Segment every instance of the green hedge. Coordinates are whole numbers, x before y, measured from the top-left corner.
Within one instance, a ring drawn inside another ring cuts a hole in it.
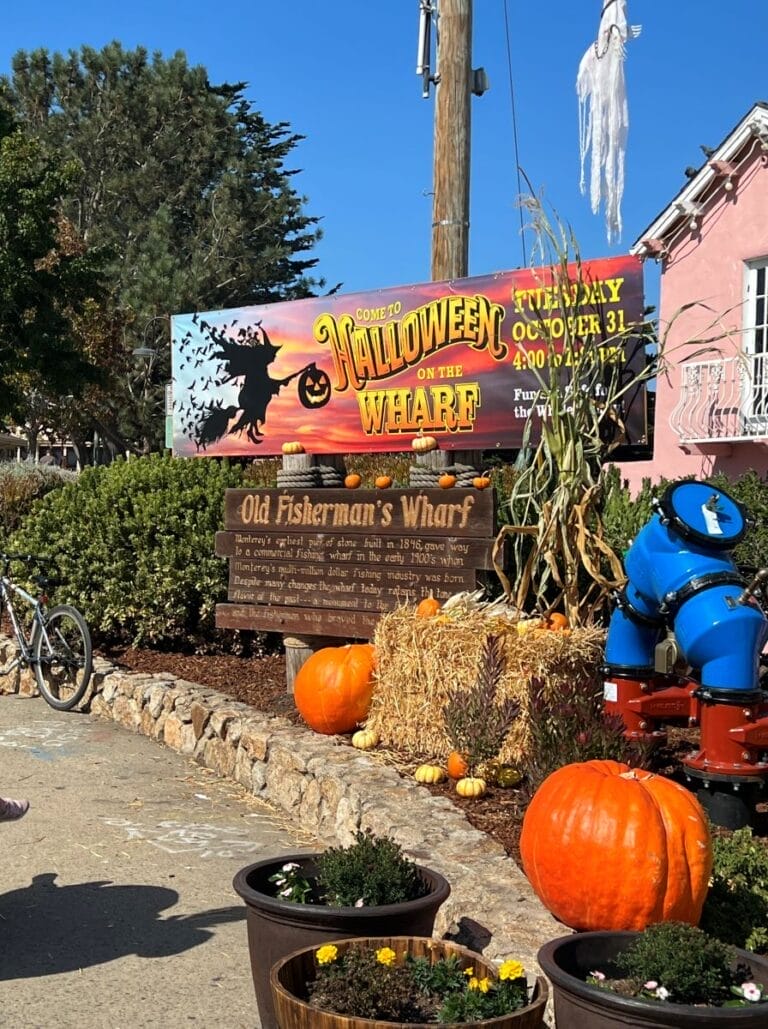
[[[12,539],[12,548],[56,557],[63,582],[54,599],[75,604],[84,614],[98,640],[164,647],[196,645],[215,639],[214,605],[226,598],[226,561],[214,556],[214,532],[222,527],[224,490],[242,485],[243,472],[239,467],[213,459],[195,460],[153,456],[84,470],[76,481],[42,499]],[[231,645],[233,632],[226,633]]]
[[[0,543],[4,543],[31,510],[36,500],[76,479],[76,473],[56,467],[25,462],[0,462],[0,530],[1,534]]]

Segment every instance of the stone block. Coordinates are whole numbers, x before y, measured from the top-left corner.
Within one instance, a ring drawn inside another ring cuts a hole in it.
[[[226,741],[213,736],[206,741],[203,749],[204,765],[214,770],[223,776],[232,778],[234,772],[235,764],[235,749]]]
[[[138,731],[141,725],[141,718],[137,707],[135,703],[131,698],[121,695],[116,696],[112,705],[112,718],[121,725],[135,732]]]
[[[190,717],[196,739],[200,739],[203,735],[211,715],[211,711],[209,707],[196,700],[192,702],[190,709]]]
[[[193,754],[196,741],[191,723],[184,722],[173,713],[166,713],[166,718],[163,730],[163,740],[171,748],[183,754]]]

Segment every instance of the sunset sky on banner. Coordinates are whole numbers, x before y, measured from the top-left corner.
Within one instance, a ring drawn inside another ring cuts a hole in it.
[[[178,455],[280,454],[283,442],[300,441],[310,453],[343,453],[408,449],[419,428],[436,435],[443,449],[468,447],[483,449],[518,447],[540,383],[526,361],[543,374],[547,353],[541,331],[549,333],[561,351],[568,317],[571,332],[579,338],[607,339],[606,362],[629,373],[623,346],[610,346],[620,332],[642,319],[641,265],[637,258],[618,257],[584,264],[577,287],[575,266],[571,268],[573,294],[564,303],[553,286],[551,269],[526,270],[439,284],[413,284],[406,287],[215,312],[180,315],[173,318],[174,452]]]
[[[183,49],[192,63],[206,66],[212,83],[245,81],[247,98],[273,123],[284,121],[305,138],[289,158],[295,189],[307,198],[306,211],[321,218],[324,236],[314,252],[329,288],[339,282],[346,293],[427,281],[430,277],[432,163],[434,96],[424,100],[416,68],[419,0],[384,3],[236,0],[220,7],[197,0],[133,0],[127,5],[88,0],[4,4],[0,72],[8,72],[15,51],[40,47],[63,52],[87,44],[100,48],[116,38],[126,47],[144,46],[168,56]],[[597,36],[602,0],[550,0],[545,4],[521,4],[506,0],[475,0],[472,66],[486,68],[490,91],[472,100],[472,150],[469,276],[478,276],[531,264],[531,237],[521,236],[518,194],[529,189],[517,170],[512,102],[514,90],[519,164],[534,190],[572,226],[585,259],[621,255],[686,182],[684,168],[703,164],[701,145],[716,146],[757,100],[768,100],[765,65],[768,4],[751,2],[628,0],[629,21],[642,25],[642,35],[626,44],[629,126],[622,240],[608,246],[603,213],[592,215],[588,199],[580,194],[576,75],[581,57]],[[646,263],[646,300],[656,304],[657,265]]]

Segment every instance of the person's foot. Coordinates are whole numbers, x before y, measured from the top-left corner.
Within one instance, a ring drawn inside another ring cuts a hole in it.
[[[11,821],[18,820],[26,814],[30,806],[28,800],[17,800],[5,798],[0,798],[0,821]]]

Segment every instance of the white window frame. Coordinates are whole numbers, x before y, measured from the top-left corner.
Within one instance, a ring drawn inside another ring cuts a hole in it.
[[[746,427],[751,435],[758,433],[762,435],[768,432],[768,256],[744,262],[744,290],[742,339],[745,358],[744,390],[743,395]]]

